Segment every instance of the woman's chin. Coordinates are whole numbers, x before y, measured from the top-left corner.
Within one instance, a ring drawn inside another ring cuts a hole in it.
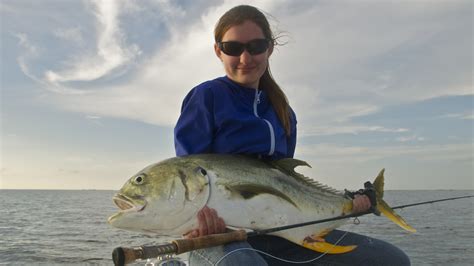
[[[234,81],[239,84],[245,87],[252,88],[258,88],[259,82],[259,78],[255,78],[253,73],[242,73],[237,77],[235,77]]]

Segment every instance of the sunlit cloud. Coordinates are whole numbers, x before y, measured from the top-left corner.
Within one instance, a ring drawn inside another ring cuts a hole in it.
[[[125,48],[126,36],[121,30],[119,25],[120,6],[120,2],[116,1],[98,0],[92,2],[93,12],[97,20],[97,49],[92,55],[82,54],[78,55],[76,61],[69,63],[70,68],[57,71],[49,70],[45,72],[45,80],[50,83],[57,85],[61,83],[72,81],[92,81],[100,78],[108,74],[112,71],[132,60],[141,53],[138,45],[130,45]],[[76,33],[67,33],[69,37],[73,37],[78,38]]]
[[[17,33],[12,35],[16,36],[18,38],[18,42],[19,46],[23,48],[23,53],[19,56],[17,57],[17,61],[20,68],[25,75],[33,80],[37,81],[38,82],[42,82],[36,78],[34,74],[31,73],[29,66],[29,60],[39,55],[37,47],[32,44],[29,39],[27,34],[23,33]]]
[[[147,123],[158,125],[172,126],[177,121],[182,100],[188,91],[199,83],[209,79],[224,75],[223,69],[213,51],[213,27],[219,16],[234,4],[224,3],[216,8],[210,8],[204,13],[196,18],[195,23],[181,25],[176,21],[167,21],[169,37],[155,54],[149,56],[138,68],[135,75],[125,83],[111,86],[102,86],[96,90],[89,88],[87,92],[80,96],[71,97],[67,95],[55,95],[51,96],[60,107],[71,111],[88,113],[101,116],[124,118],[141,121]],[[171,12],[176,12],[178,17],[184,12],[178,7],[171,7],[169,3],[164,2],[167,15],[172,19]]]
[[[327,123],[332,120],[347,121],[353,116],[358,116],[379,111],[388,105],[397,105],[450,95],[461,95],[472,94],[472,34],[467,26],[470,22],[471,14],[467,11],[463,11],[461,3],[444,1],[438,2],[358,2],[347,8],[348,2],[329,1],[316,4],[295,4],[292,10],[298,9],[298,16],[293,16],[289,11],[277,16],[291,36],[290,42],[279,49],[273,59],[273,71],[278,80],[283,80],[290,99],[299,115],[304,114],[306,121],[317,123]],[[337,112],[344,107],[345,113]],[[456,13],[457,19],[451,16]]]
[[[288,35],[287,44],[275,50],[270,63],[275,77],[285,90],[305,132],[313,131],[308,123],[328,127],[337,127],[337,123],[348,122],[353,118],[375,113],[387,106],[449,95],[472,93],[471,79],[466,79],[465,70],[468,59],[454,62],[449,58],[456,58],[471,46],[472,42],[457,20],[453,20],[445,10],[455,10],[461,7],[445,3],[382,3],[376,4],[360,3],[352,5],[350,9],[338,2],[325,2],[321,4],[307,2],[266,1],[249,1],[278,19],[271,19],[273,26]],[[88,12],[94,12],[96,29],[61,28],[54,33],[64,39],[80,40],[83,32],[95,32],[97,42],[95,51],[79,51],[58,70],[46,70],[43,78],[50,84],[49,89],[57,91],[62,88],[82,93],[80,98],[75,95],[51,95],[52,102],[66,110],[103,116],[131,119],[153,124],[172,126],[177,119],[182,98],[194,86],[208,79],[223,75],[223,70],[213,52],[213,27],[221,14],[241,1],[226,1],[204,7],[200,14],[190,15],[185,6],[173,1],[144,1],[139,4],[132,1],[98,1],[90,1]],[[121,26],[124,13],[131,12],[138,17],[149,9],[154,9],[158,12],[155,23],[162,23],[167,38],[157,43],[157,48],[144,55],[138,44],[129,44],[127,36],[133,34]],[[124,69],[129,69],[128,78],[117,82],[96,82],[107,76],[122,76]],[[81,81],[82,90],[73,86],[75,81]]]
[[[473,120],[474,118],[474,114],[469,114],[464,116],[463,115],[462,119],[467,120]]]
[[[21,83],[18,90],[13,82],[6,91],[12,106],[33,107],[29,110],[21,109],[25,114],[39,111],[32,119],[40,119],[44,127],[27,133],[23,129],[38,122],[23,119],[23,114],[4,117],[11,127],[4,127],[2,145],[8,156],[2,174],[26,178],[16,182],[45,188],[53,175],[75,173],[71,187],[92,186],[99,183],[105,188],[118,187],[122,181],[116,178],[127,176],[154,160],[172,154],[172,128],[178,117],[182,100],[188,91],[201,82],[224,75],[224,70],[213,50],[213,26],[223,13],[237,4],[250,3],[274,16],[270,21],[277,30],[285,33],[284,45],[276,48],[270,59],[272,73],[287,95],[298,119],[298,143],[295,156],[308,158],[326,169],[336,166],[343,187],[354,169],[339,166],[361,163],[360,168],[379,165],[379,161],[424,161],[431,166],[452,167],[468,176],[472,168],[472,140],[466,132],[474,116],[466,101],[472,94],[472,26],[472,14],[470,1],[388,1],[298,1],[278,0],[256,1],[215,1],[127,0],[119,1],[95,0],[64,2],[50,0],[25,4],[20,1],[3,1],[1,8],[7,39],[6,43],[26,79],[13,67],[7,70],[13,74],[10,80]],[[126,147],[112,138],[118,124],[123,131],[142,132],[158,130],[159,134],[144,146]],[[464,103],[457,109],[443,104],[444,109],[411,114],[402,108],[423,105],[434,109],[448,97],[451,105],[462,98]],[[59,121],[78,126],[76,131],[60,137],[61,129],[48,133],[48,125]],[[104,137],[121,152],[104,151],[99,144]],[[89,147],[73,146],[81,137],[96,144]],[[457,130],[442,132],[445,121],[453,124]],[[458,144],[435,145],[438,139],[434,134],[442,135],[444,141]],[[80,132],[83,128],[98,129],[102,135],[92,132]],[[425,187],[424,177],[418,177],[418,187]],[[59,188],[64,183],[51,183]],[[26,160],[30,168],[23,168]]]
[[[410,136],[404,136],[396,138],[397,141],[402,142],[412,142],[416,141],[421,142],[426,140],[424,139],[426,138],[415,135],[412,135]]]
[[[367,147],[365,146],[349,146],[327,143],[302,146],[299,146],[297,150],[299,156],[313,158],[319,163],[337,163],[343,166],[345,162],[356,162],[361,163],[389,158],[399,157],[414,158],[419,161],[459,161],[472,162],[474,154],[472,152],[472,145],[462,144],[440,144],[418,145],[388,146]]]
[[[53,34],[60,39],[73,43],[76,45],[80,46],[84,44],[84,40],[82,31],[80,27],[75,27],[73,28],[67,28],[57,29],[53,31]]]
[[[469,120],[473,120],[474,118],[474,113],[470,112],[472,113],[454,113],[443,115],[435,118],[438,119],[444,119],[449,118],[454,119]]]
[[[381,126],[348,125],[342,126],[316,126],[312,127],[308,126],[303,127],[303,129],[299,131],[299,137],[318,136],[332,135],[343,134],[351,134],[356,135],[362,133],[374,132],[391,133],[401,133],[410,131],[406,128],[388,128]]]

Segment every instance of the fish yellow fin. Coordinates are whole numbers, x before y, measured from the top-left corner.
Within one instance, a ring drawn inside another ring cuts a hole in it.
[[[330,243],[328,243],[322,238],[318,238],[318,240],[315,240],[309,241],[305,239],[302,244],[302,246],[309,249],[320,253],[335,254],[340,254],[349,252],[353,250],[357,247],[356,245],[342,246],[335,245]]]
[[[410,232],[416,232],[416,229],[415,229],[408,224],[402,217],[395,213],[395,211],[389,207],[387,203],[381,199],[381,200],[377,202],[377,207],[378,211],[388,218],[390,220],[401,227],[402,228]]]
[[[400,216],[383,200],[384,188],[384,169],[382,169],[377,177],[374,182],[374,187],[376,191],[376,197],[377,203],[376,207],[378,211],[388,218],[390,220],[404,229],[410,232],[416,232],[416,230],[412,227]]]
[[[343,206],[343,213],[344,215],[347,214],[351,213],[353,208],[353,202],[351,201],[346,201]]]

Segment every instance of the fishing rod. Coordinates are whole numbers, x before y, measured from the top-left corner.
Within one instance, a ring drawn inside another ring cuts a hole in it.
[[[180,239],[174,240],[170,243],[149,246],[145,245],[136,247],[118,247],[113,250],[112,257],[115,265],[120,265],[120,266],[131,263],[137,260],[141,260],[160,257],[175,254],[182,254],[193,250],[222,245],[234,241],[245,241],[247,238],[270,233],[299,227],[327,222],[344,219],[358,217],[372,213],[374,211],[366,211],[364,212],[356,213],[301,223],[260,230],[248,232],[244,230],[238,230],[226,233],[209,235],[190,239]],[[468,195],[421,202],[391,207],[393,209],[399,209],[445,201],[474,197],[474,195]]]

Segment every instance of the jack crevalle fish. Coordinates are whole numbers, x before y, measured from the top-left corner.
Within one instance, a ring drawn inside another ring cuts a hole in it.
[[[182,236],[198,226],[197,214],[205,205],[216,210],[219,216],[223,218],[227,226],[246,229],[263,229],[323,219],[352,213],[352,200],[346,197],[343,192],[325,186],[296,172],[294,168],[298,166],[309,166],[306,162],[295,159],[285,159],[274,161],[266,161],[241,155],[201,154],[171,158],[149,166],[129,179],[113,199],[115,203],[121,210],[107,220],[112,226],[123,229],[151,233],[166,236]],[[271,233],[315,251],[335,254],[349,252],[356,246],[334,246],[324,241],[324,236],[332,230],[346,221],[342,220],[307,226]],[[407,231],[415,231],[383,201],[384,170],[382,170],[374,182],[377,198],[377,210]]]

